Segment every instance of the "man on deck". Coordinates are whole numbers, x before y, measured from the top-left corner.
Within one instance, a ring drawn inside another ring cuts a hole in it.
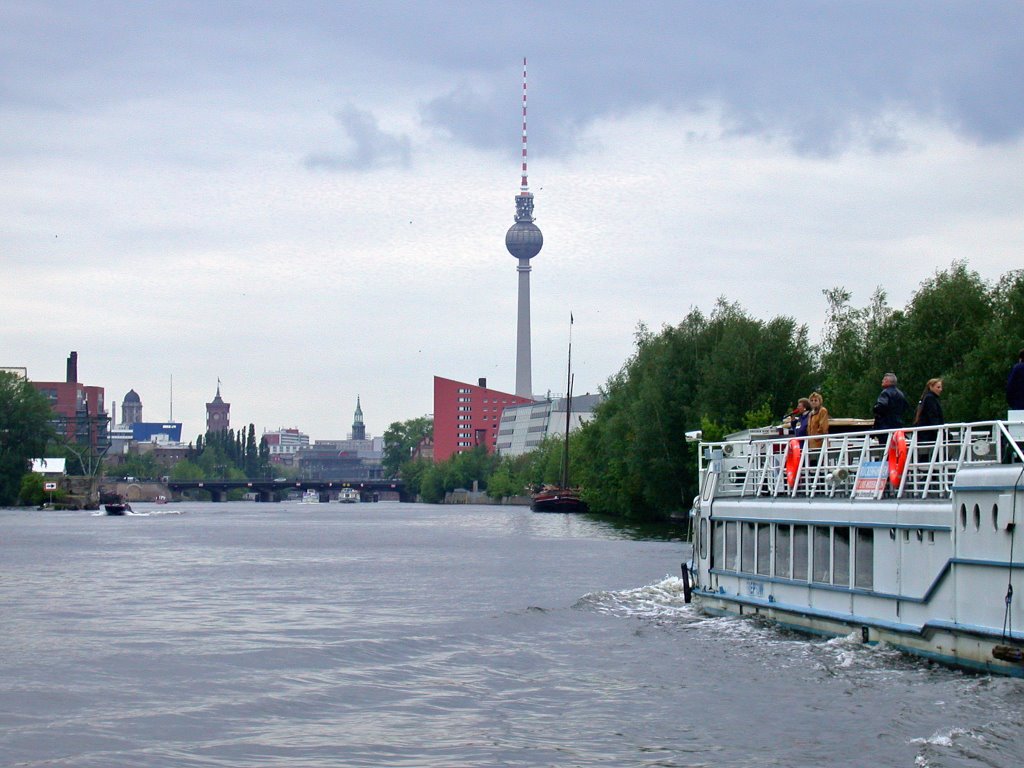
[[[882,381],[882,389],[873,407],[873,411],[875,416],[874,429],[895,429],[903,426],[903,416],[908,404],[905,394],[897,387],[897,376],[890,372],[884,375]]]

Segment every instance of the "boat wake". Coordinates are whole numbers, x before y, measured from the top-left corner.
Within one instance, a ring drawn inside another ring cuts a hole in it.
[[[121,515],[112,515],[116,517],[152,517],[177,516],[185,514],[185,510],[167,510],[162,509],[158,510],[136,511],[127,511]],[[92,512],[91,516],[102,517],[108,517],[112,516],[102,510]]]
[[[575,608],[608,615],[649,619],[689,619],[698,620],[704,618],[694,606],[685,602],[683,580],[678,577],[667,577],[663,580],[653,584],[628,590],[595,592],[586,594],[575,604]]]

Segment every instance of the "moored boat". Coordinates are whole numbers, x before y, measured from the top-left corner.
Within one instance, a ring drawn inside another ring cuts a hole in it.
[[[536,512],[556,512],[571,513],[584,512],[588,510],[586,503],[582,500],[577,489],[562,486],[546,485],[531,495],[531,509]]]
[[[312,489],[306,489],[303,493],[299,503],[308,504],[320,504],[320,496],[319,491]]]
[[[694,501],[693,559],[685,571],[701,609],[712,614],[757,615],[801,631],[828,636],[854,634],[867,643],[883,642],[927,659],[974,670],[1024,677],[1024,527],[1024,429],[1023,422],[996,421],[945,425],[939,428],[860,432],[800,438],[752,437],[700,444],[700,493]]]
[[[571,338],[572,318],[570,318],[570,335],[568,347],[567,365],[566,414],[559,484],[543,484],[531,493],[531,510],[535,512],[558,513],[582,513],[588,511],[588,507],[581,497],[579,489],[570,485],[570,465],[569,438],[571,421],[573,377],[571,367]]]

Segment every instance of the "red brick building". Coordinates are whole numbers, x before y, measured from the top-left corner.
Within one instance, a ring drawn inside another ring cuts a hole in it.
[[[66,381],[30,381],[33,387],[47,399],[54,414],[52,422],[57,432],[72,444],[88,446],[95,452],[101,452],[109,445],[108,430],[109,417],[105,410],[103,387],[85,385],[78,382],[78,352],[72,351],[67,360]]]
[[[477,385],[434,376],[434,407],[433,450],[435,462],[441,462],[455,454],[471,450],[476,446],[484,445],[489,453],[494,453],[501,416],[505,407],[511,404],[531,403],[531,399],[487,388],[485,379],[480,379]]]

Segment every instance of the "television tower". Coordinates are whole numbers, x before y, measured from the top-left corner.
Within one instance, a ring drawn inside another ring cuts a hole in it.
[[[509,253],[518,259],[518,291],[516,380],[515,395],[532,399],[530,298],[530,259],[538,254],[543,244],[543,237],[539,228],[534,224],[533,209],[533,196],[528,187],[527,160],[527,61],[524,57],[523,66],[522,118],[522,163],[520,192],[515,198],[515,222],[505,235],[505,243]]]

